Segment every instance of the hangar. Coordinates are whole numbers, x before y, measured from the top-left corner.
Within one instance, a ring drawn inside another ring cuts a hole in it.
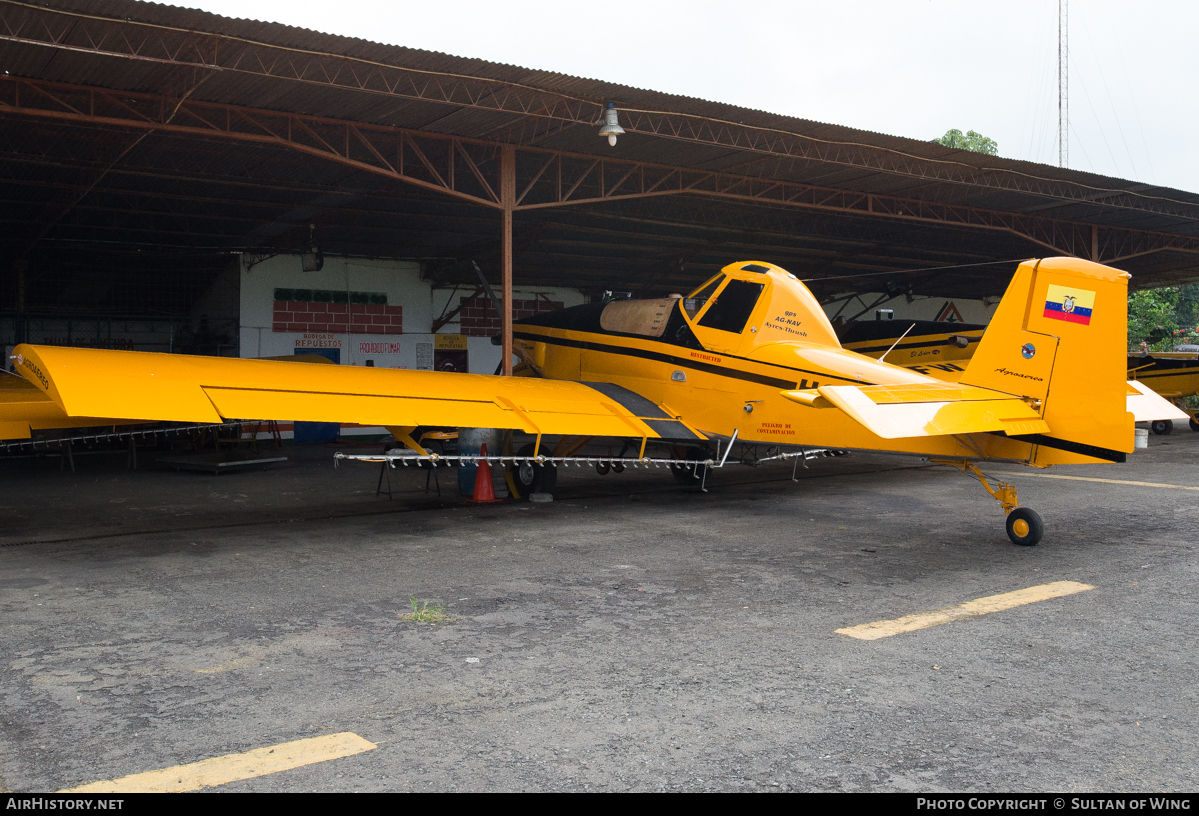
[[[512,361],[489,341],[499,333],[507,350],[512,318],[621,291],[650,296],[688,290],[732,259],[765,258],[804,278],[829,309],[852,319],[882,304],[969,302],[978,313],[1002,293],[1019,257],[1069,254],[1126,268],[1139,289],[1199,279],[1199,195],[614,84],[129,0],[61,0],[39,5],[0,0],[0,248],[3,285],[0,344],[29,342],[246,356],[316,351],[344,363],[485,371]],[[493,318],[476,264],[499,294],[503,320]],[[598,133],[609,107],[622,130],[614,145]]]

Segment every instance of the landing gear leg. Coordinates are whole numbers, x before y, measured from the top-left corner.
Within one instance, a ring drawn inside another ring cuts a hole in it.
[[[1044,533],[1044,524],[1038,513],[1030,508],[1019,506],[1017,492],[1015,486],[998,480],[993,488],[987,477],[971,462],[930,460],[937,464],[949,465],[977,478],[990,495],[1000,503],[1007,515],[1006,532],[1013,543],[1023,546],[1032,546],[1039,543]]]

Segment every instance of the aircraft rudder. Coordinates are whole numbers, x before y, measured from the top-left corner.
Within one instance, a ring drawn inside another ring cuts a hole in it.
[[[1059,464],[1072,452],[1094,462],[1096,452],[1112,461],[1133,450],[1133,418],[1126,410],[1127,328],[1127,272],[1077,258],[1061,257],[1021,264],[961,381],[1041,401],[1043,417],[1052,430],[1039,444],[1059,448],[1036,455],[1037,464]]]

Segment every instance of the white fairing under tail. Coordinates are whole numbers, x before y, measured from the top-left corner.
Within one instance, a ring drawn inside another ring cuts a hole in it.
[[[1189,415],[1139,381],[1128,381],[1129,390],[1126,401],[1128,411],[1134,414],[1135,422],[1148,422],[1168,420],[1173,421],[1186,421],[1190,419]]]

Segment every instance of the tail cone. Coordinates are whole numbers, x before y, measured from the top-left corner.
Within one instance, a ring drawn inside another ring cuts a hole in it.
[[[472,498],[466,501],[471,504],[502,503],[502,500],[496,498],[493,489],[491,467],[487,459],[487,445],[482,444],[480,454],[481,459],[478,465],[473,494]]]

